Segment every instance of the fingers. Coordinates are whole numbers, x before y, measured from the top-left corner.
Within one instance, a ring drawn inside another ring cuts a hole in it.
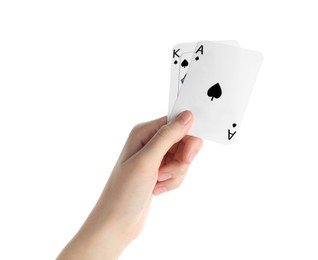
[[[157,163],[159,167],[161,162],[165,155],[174,144],[178,142],[186,135],[193,123],[194,119],[192,114],[190,111],[186,111],[181,113],[177,118],[168,124],[161,127],[158,131],[153,137],[145,146],[142,152],[142,156],[148,158],[150,162]]]
[[[185,175],[184,175],[177,178],[168,179],[168,180],[162,182],[158,182],[155,187],[153,191],[154,196],[155,195],[158,195],[168,191],[170,191],[179,187],[183,181],[185,177]]]
[[[200,150],[202,146],[202,140],[199,138],[191,136],[186,136],[178,143],[169,150],[165,157],[165,164],[162,165],[159,170],[159,176],[164,173],[170,173],[178,171],[180,167],[181,170],[185,167],[182,165],[189,165]]]
[[[158,181],[153,191],[153,195],[158,195],[162,193],[167,191],[172,190],[180,186],[182,182],[186,175],[189,166],[197,153],[198,153],[202,146],[202,140],[199,138],[191,136],[186,136],[178,143],[171,148],[166,156],[168,158],[166,159],[167,163],[160,168],[158,176]]]
[[[188,164],[176,161],[173,161],[168,164],[160,168],[158,176],[158,180],[159,182],[164,181],[171,178],[177,178],[186,174],[189,165]]]
[[[185,163],[190,164],[200,150],[203,144],[202,139],[196,137],[190,136],[186,136],[184,141],[185,143],[182,154],[182,159]]]

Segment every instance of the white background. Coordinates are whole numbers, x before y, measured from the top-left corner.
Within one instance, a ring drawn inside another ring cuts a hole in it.
[[[0,213],[0,259],[54,259],[84,221],[97,199],[110,173],[129,131],[135,124],[165,115],[167,111],[172,47],[176,43],[206,40],[238,40],[241,46],[259,51],[264,55],[264,62],[235,144],[225,146],[206,141],[202,150],[195,160],[183,185],[177,190],[155,198],[146,226],[141,236],[128,247],[121,259],[245,259],[318,259],[318,168],[317,164],[318,130],[318,72],[318,19],[315,1],[134,1],[23,1],[0,1]]]

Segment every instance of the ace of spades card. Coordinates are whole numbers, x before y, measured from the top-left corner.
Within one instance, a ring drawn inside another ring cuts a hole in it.
[[[188,69],[193,58],[193,62],[198,61],[203,53],[203,48],[196,42],[192,42],[188,43],[184,43],[178,44],[173,47],[172,59],[171,70],[170,91],[169,100],[168,115],[169,115],[178,96],[182,85],[186,78]],[[234,46],[239,46],[238,42],[234,40],[226,40],[222,41],[215,41],[217,42],[227,44]]]
[[[186,77],[180,89],[172,109],[168,117],[171,120],[184,110],[189,110],[194,114],[195,122],[189,134],[195,136],[218,142],[224,144],[228,144],[235,140],[245,111],[263,59],[262,55],[258,52],[218,42],[203,41],[197,44],[196,49],[200,47],[203,50],[198,59],[195,63],[193,58],[187,70]]]

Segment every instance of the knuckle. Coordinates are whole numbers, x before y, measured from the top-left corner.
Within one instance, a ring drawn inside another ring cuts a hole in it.
[[[173,137],[173,132],[171,128],[167,125],[163,125],[165,126],[161,127],[161,129],[157,132],[158,136],[164,139],[169,139]]]
[[[181,172],[180,176],[185,176],[188,170],[189,166],[188,164],[184,163],[180,166],[180,172]]]
[[[173,187],[175,188],[179,188],[181,186],[183,178],[179,177],[180,178],[175,178],[173,182]]]
[[[138,133],[141,131],[143,124],[144,123],[140,123],[136,125],[132,128],[132,129],[130,133],[131,136],[135,136],[139,134]]]

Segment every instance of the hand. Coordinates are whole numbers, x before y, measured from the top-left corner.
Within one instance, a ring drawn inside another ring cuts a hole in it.
[[[144,224],[153,196],[177,188],[182,182],[193,159],[202,146],[202,139],[186,135],[194,121],[192,113],[186,110],[174,120],[167,125],[167,118],[163,117],[149,122],[137,125],[131,132],[108,181],[95,207],[78,233],[62,252],[58,259],[117,259],[127,245],[138,236]]]

